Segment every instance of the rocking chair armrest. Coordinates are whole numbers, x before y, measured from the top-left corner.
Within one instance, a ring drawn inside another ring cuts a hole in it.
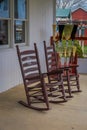
[[[76,64],[75,64],[70,64],[71,69],[72,68],[76,68],[80,66]]]
[[[42,78],[47,76],[48,75],[58,74],[62,74],[63,73],[63,69],[54,69],[56,70],[52,70],[52,71],[39,74],[26,76],[25,79],[26,80],[41,79],[39,78],[43,77]]]
[[[63,69],[56,69],[54,70],[53,70],[49,72],[47,72],[47,75],[60,74],[64,73],[63,72]]]
[[[64,71],[65,69],[66,71],[69,70],[70,67],[68,66],[62,66],[58,68],[62,70]]]
[[[71,65],[62,66],[58,69],[69,70],[71,68],[76,68],[80,66],[76,64],[69,64]]]

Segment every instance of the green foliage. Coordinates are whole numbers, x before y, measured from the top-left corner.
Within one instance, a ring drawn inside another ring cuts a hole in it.
[[[87,56],[87,46],[84,46],[84,54],[86,54]]]
[[[79,45],[79,41],[76,40],[74,43],[75,47],[76,45],[77,50],[76,51],[79,58],[83,58],[84,56],[83,57],[83,52],[81,46]]]
[[[68,50],[72,50],[72,47],[73,45],[76,46],[76,51],[79,58],[83,58],[83,54],[81,46],[79,45],[79,41],[78,40],[74,40],[73,42],[70,40],[68,40],[68,45],[66,41],[67,40],[62,40],[62,42],[60,43],[56,43],[56,51],[60,53],[61,51],[62,53],[64,49],[67,45]],[[63,56],[63,55],[62,54],[62,56]]]

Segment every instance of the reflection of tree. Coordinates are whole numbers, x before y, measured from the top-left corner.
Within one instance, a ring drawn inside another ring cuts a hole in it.
[[[5,0],[0,0],[0,4],[1,3]]]
[[[7,40],[7,35],[8,31],[7,26],[8,25],[7,21],[2,20],[1,22],[0,20],[0,45],[1,45],[7,44],[8,38]]]
[[[4,10],[8,10],[8,1],[6,0],[4,0]]]
[[[56,7],[59,8],[66,8],[78,5],[78,4],[82,4],[87,2],[86,0],[56,0]]]
[[[15,43],[20,43],[25,41],[25,25],[23,21],[15,21]]]
[[[0,9],[1,7],[4,11],[7,10],[8,10],[8,2],[9,4],[8,0],[0,0]]]
[[[2,0],[4,1],[0,1],[0,17],[7,18],[9,17],[9,0]]]

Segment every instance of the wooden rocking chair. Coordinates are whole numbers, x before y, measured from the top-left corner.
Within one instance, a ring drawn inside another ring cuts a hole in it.
[[[38,55],[35,44],[34,47],[34,49],[30,50],[22,50],[22,51],[20,50],[18,45],[16,46],[18,58],[20,66],[23,79],[23,80],[25,91],[27,102],[21,101],[19,101],[19,103],[29,108],[31,108],[37,110],[49,110],[49,105],[48,96],[46,88],[46,85],[44,81],[44,77],[42,73],[41,75],[40,65],[39,62]],[[42,102],[42,106],[41,104]]]
[[[57,55],[55,51],[55,49],[53,45],[49,46],[46,46],[46,41],[44,41],[44,47],[45,55],[46,63],[47,71],[48,73],[52,71],[55,71],[53,72],[60,70],[64,71],[65,68],[58,68],[57,63]],[[49,75],[48,74],[48,79],[49,83],[55,82],[56,81],[60,82],[60,77],[59,79],[60,75],[59,73],[55,73],[52,75],[53,74]],[[71,97],[71,90],[69,84],[68,85],[69,96],[66,97]],[[64,90],[65,92],[63,81],[63,72],[62,74],[62,90]],[[66,68],[66,72],[68,69],[69,68]],[[60,86],[59,88],[61,88]]]
[[[46,63],[47,71],[49,72],[53,70],[57,70],[60,69],[58,70],[62,69],[63,71],[62,78],[63,76],[63,81],[64,89],[66,85],[68,88],[67,92],[70,94],[67,96],[65,96],[70,98],[73,97],[71,93],[70,81],[69,72],[69,67],[68,66],[64,67],[66,66],[62,66],[58,65],[59,61],[58,62],[59,58],[59,57],[55,50],[55,47],[53,43],[51,46],[46,46],[46,41],[44,41],[44,47],[45,53]],[[59,78],[57,74],[53,75],[52,75],[48,77],[49,82],[51,82],[57,80],[59,79],[57,78]],[[66,72],[66,76],[65,74]],[[67,83],[64,83],[65,82]],[[66,92],[66,89],[65,90]]]
[[[46,80],[45,84],[47,89],[48,97],[49,102],[54,103],[62,103],[67,101],[65,94],[65,92],[63,84],[63,77],[62,79],[63,70],[61,69],[57,69],[59,70],[54,71],[56,70],[47,71],[44,73],[42,73],[46,76]],[[52,75],[54,75],[57,74],[58,76],[58,80],[53,82],[49,82],[47,79]],[[36,49],[37,51],[37,48],[36,43],[34,43]]]
[[[71,93],[77,92],[81,92],[80,88],[79,77],[78,69],[77,68],[79,67],[78,62],[78,57],[76,52],[74,57],[72,52],[70,58],[69,62],[70,66],[74,66],[70,68],[72,69],[69,70],[70,81],[70,85],[73,87],[77,87],[77,91],[76,89],[71,91],[73,92]]]

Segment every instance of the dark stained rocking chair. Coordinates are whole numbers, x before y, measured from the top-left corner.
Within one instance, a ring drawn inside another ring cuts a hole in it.
[[[65,92],[63,81],[63,76],[62,78],[63,73],[63,69],[58,69],[57,67],[56,54],[54,50],[54,47],[52,46],[48,46],[47,48],[46,43],[44,40],[44,48],[45,52],[46,64],[48,75],[48,82],[51,83],[58,82],[59,83],[58,87],[59,85],[59,91],[60,91],[63,93],[63,97],[66,97]],[[52,92],[54,90],[51,89],[48,91]],[[55,72],[53,74],[50,72]],[[62,70],[62,73],[59,72]],[[50,75],[48,74],[51,73]],[[51,96],[53,96],[52,94]]]
[[[53,43],[51,46],[47,46],[46,43],[46,41],[44,41],[44,46],[45,54],[46,62],[47,72],[49,72],[53,70],[55,70],[62,69],[63,71],[62,78],[63,76],[63,82],[64,80],[65,81],[68,83],[64,84],[64,82],[63,83],[64,87],[64,89],[66,85],[68,87],[68,91],[69,95],[67,96],[65,96],[71,98],[72,97],[71,93],[71,89],[69,79],[70,81],[69,77],[69,73],[68,75],[69,71],[69,68],[67,67],[60,67],[59,69],[58,65],[58,61],[56,60],[58,60],[58,56],[56,52],[55,53],[55,48]],[[54,81],[55,81],[59,80],[59,76],[56,74],[54,75],[52,75],[48,76],[48,79],[50,83]],[[64,72],[66,72],[66,75],[64,75]]]
[[[77,92],[81,92],[80,88],[79,77],[78,69],[77,68],[79,67],[78,62],[78,57],[76,52],[74,57],[72,52],[70,58],[69,63],[72,67],[73,66],[70,70],[69,72],[70,80],[70,85],[73,87],[77,87],[77,91],[76,89],[72,89],[72,93]]]
[[[79,68],[78,61],[78,57],[76,52],[74,57],[72,52],[71,55],[69,59],[69,65],[67,66],[68,65],[62,65],[60,62],[60,57],[58,53],[57,54],[56,58],[57,56],[57,64],[58,68],[62,68],[64,66],[64,71],[65,73],[63,75],[63,80],[68,82],[67,83],[66,85],[68,85],[68,90],[70,95],[72,94],[70,93],[81,92],[80,87],[79,79],[78,66]],[[55,52],[55,48],[54,46],[54,50]],[[66,68],[69,67],[68,69]]]
[[[35,44],[34,47],[34,49],[30,50],[22,50],[22,51],[20,50],[18,44],[16,47],[17,50],[18,58],[20,66],[23,79],[23,80],[25,91],[27,102],[21,101],[19,101],[19,103],[29,108],[37,110],[49,110],[49,105],[48,96],[46,88],[46,84],[44,83],[44,79],[43,74],[41,74],[40,66],[39,62],[38,55]]]
[[[71,93],[80,92],[81,92],[80,88],[79,77],[78,69],[79,65],[77,63],[77,55],[73,56],[72,53],[69,59],[69,66],[68,64],[69,68],[68,70],[66,74],[65,72],[63,76],[65,81],[67,80],[65,79],[67,79],[68,85],[69,85],[71,89]],[[60,58],[58,53],[57,56],[57,61],[60,61]],[[61,67],[64,66],[68,66],[66,65],[61,65],[61,62],[60,65],[57,65]],[[67,76],[68,78],[66,78]]]

